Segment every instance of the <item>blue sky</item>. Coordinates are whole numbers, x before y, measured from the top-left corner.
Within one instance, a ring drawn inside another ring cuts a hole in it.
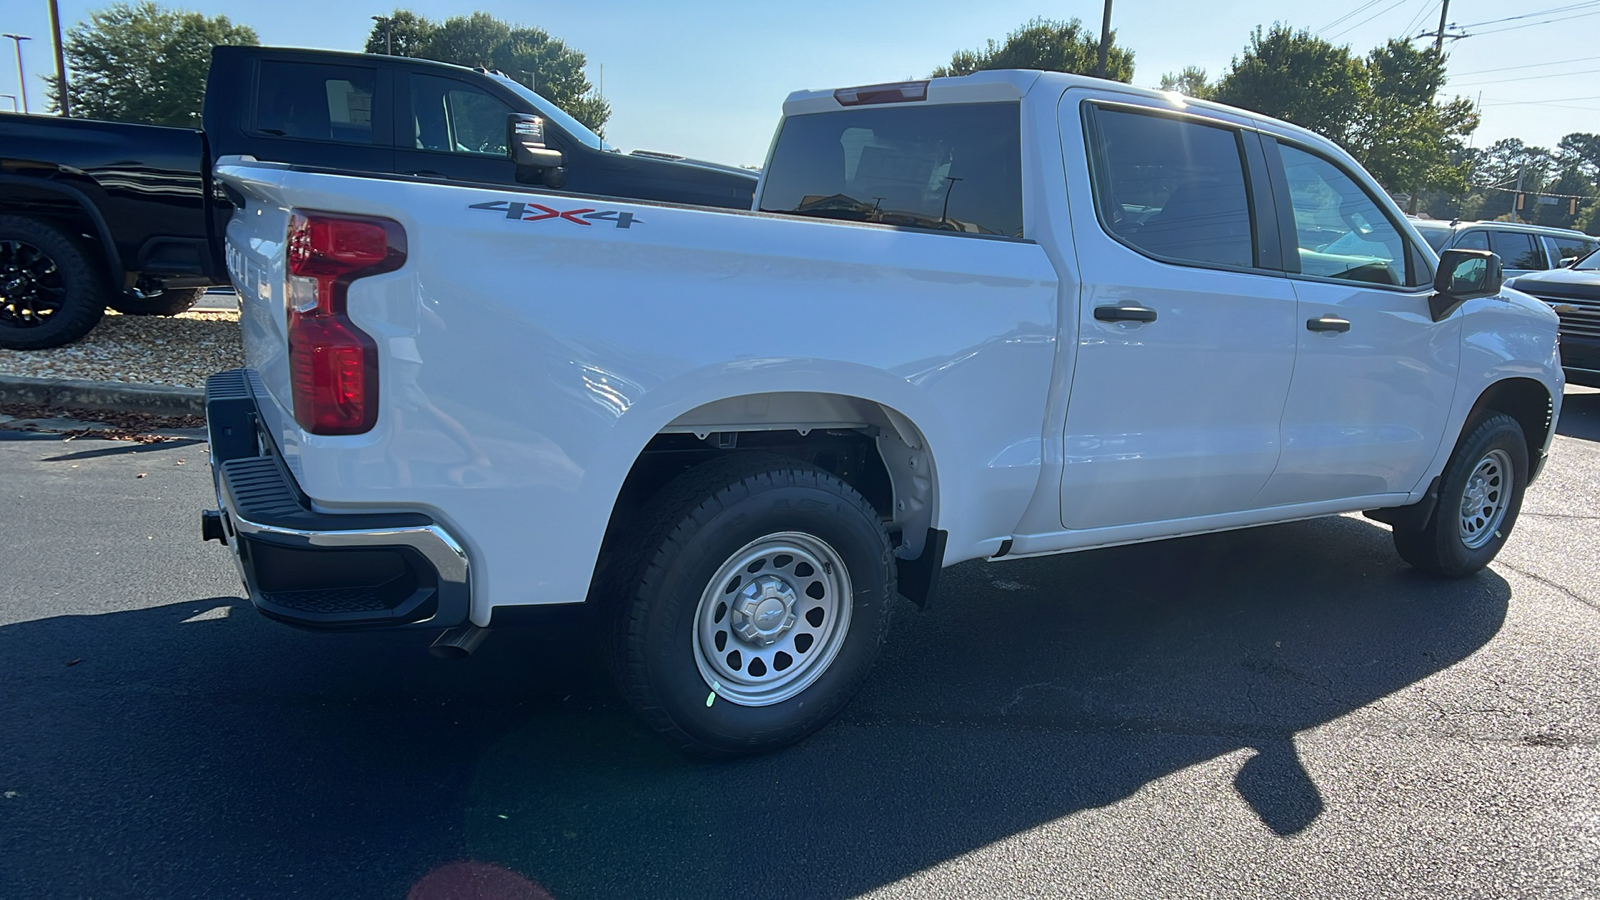
[[[509,21],[541,27],[588,55],[590,81],[602,81],[613,112],[606,136],[624,149],[666,150],[734,164],[761,164],[784,97],[794,89],[835,87],[921,77],[959,50],[1000,38],[1032,17],[1081,18],[1097,33],[1102,8],[1099,2],[1042,3],[1013,0],[875,0],[748,3],[729,0],[592,0],[551,4],[505,0],[425,0],[403,6],[436,20],[481,9]],[[1450,19],[1474,34],[1451,46],[1449,90],[1483,102],[1483,123],[1474,139],[1479,147],[1508,136],[1549,147],[1571,131],[1600,132],[1600,1],[1540,0],[1514,5],[1498,0],[1451,0]],[[1215,78],[1242,49],[1255,25],[1283,21],[1364,52],[1391,36],[1412,35],[1437,27],[1440,0],[1355,0],[1286,4],[1115,0],[1113,22],[1119,41],[1136,52],[1135,84],[1155,87],[1163,73],[1198,64]],[[371,25],[369,15],[388,13],[392,5],[302,0],[245,3],[238,0],[195,0],[177,5],[254,26],[264,44],[359,50]],[[0,10],[0,31],[33,35],[23,46],[30,101],[37,111],[44,103],[44,76],[53,72],[46,0],[6,0]],[[10,41],[0,41],[0,94],[16,93],[16,67]],[[64,28],[105,3],[61,1]],[[1520,15],[1523,19],[1478,25]]]

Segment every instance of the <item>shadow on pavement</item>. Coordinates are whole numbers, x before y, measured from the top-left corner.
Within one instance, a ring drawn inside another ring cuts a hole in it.
[[[1322,796],[1298,759],[1293,737],[1412,684],[1472,654],[1501,628],[1511,591],[1492,571],[1457,583],[1431,580],[1402,567],[1385,531],[1358,519],[1334,518],[1203,538],[948,570],[940,609],[902,614],[870,684],[839,721],[795,749],[720,765],[686,760],[640,729],[612,696],[588,644],[566,629],[495,634],[470,661],[446,663],[422,655],[429,634],[309,635],[265,622],[238,599],[217,598],[129,613],[47,619],[0,628],[0,833],[0,895],[451,897],[849,897],[1049,821],[1123,799],[1151,782],[1222,754],[1251,750],[1224,802],[1248,804],[1266,828],[1285,836],[1303,830],[1323,812]]]
[[[1557,433],[1566,436],[1591,441],[1600,441],[1600,392],[1578,391],[1569,391],[1564,395],[1561,414],[1557,426]]]

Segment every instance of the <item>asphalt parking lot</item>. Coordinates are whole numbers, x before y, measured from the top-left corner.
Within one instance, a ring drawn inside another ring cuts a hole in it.
[[[838,721],[797,748],[756,759],[711,765],[682,759],[630,720],[575,622],[497,633],[466,662],[429,658],[429,633],[311,635],[265,621],[242,599],[226,550],[198,541],[198,510],[212,504],[203,444],[0,439],[0,869],[0,897],[739,898],[1173,896],[1346,897],[1600,897],[1600,393],[1570,393],[1551,465],[1529,494],[1514,537],[1491,570],[1461,582],[1436,581],[1405,568],[1382,526],[1351,516],[1041,560],[964,565],[948,571],[938,609],[903,609],[871,681]]]

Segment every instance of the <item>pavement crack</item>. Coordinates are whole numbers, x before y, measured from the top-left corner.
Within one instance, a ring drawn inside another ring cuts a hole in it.
[[[1511,571],[1552,588],[1583,605],[1595,611],[1600,613],[1600,603],[1584,597],[1557,582],[1543,576],[1527,571],[1509,563],[1501,561],[1497,564]]]

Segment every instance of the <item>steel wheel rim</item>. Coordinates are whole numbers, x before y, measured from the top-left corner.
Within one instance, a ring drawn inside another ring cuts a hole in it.
[[[853,593],[847,569],[838,552],[820,538],[797,531],[767,535],[740,548],[720,566],[703,593],[695,612],[692,642],[696,665],[715,697],[744,706],[769,706],[793,698],[814,683],[836,658],[849,629]]]
[[[1514,477],[1510,455],[1505,451],[1497,449],[1491,451],[1480,460],[1467,480],[1461,500],[1458,521],[1458,534],[1463,544],[1469,549],[1479,549],[1491,541],[1497,534],[1509,507]]]
[[[0,323],[14,327],[37,327],[48,323],[65,303],[66,288],[58,266],[52,258],[38,247],[19,240],[0,240]]]

